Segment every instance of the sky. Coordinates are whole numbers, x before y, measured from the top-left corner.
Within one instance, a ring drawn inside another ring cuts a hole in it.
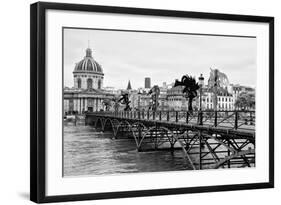
[[[126,89],[129,79],[133,89],[144,87],[144,77],[151,77],[151,84],[160,86],[166,81],[168,85],[186,74],[199,78],[201,72],[205,78],[205,83],[207,83],[209,76],[210,68],[216,68],[227,75],[230,83],[256,87],[256,55],[257,45],[256,38],[221,36],[191,35],[185,34],[176,34],[120,31],[106,30],[72,29],[68,28],[64,30],[64,85],[68,87],[73,87],[73,71],[76,63],[83,59],[85,55],[85,51],[88,46],[93,50],[93,58],[102,66],[104,74],[104,87],[114,87],[117,89]]]

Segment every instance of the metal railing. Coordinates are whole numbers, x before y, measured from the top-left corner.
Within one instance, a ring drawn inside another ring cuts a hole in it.
[[[119,111],[117,112],[96,112],[97,114],[102,115],[108,115],[121,118],[134,119],[146,120],[155,121],[164,121],[180,123],[185,123],[194,125],[198,125],[214,127],[222,127],[229,128],[237,130],[238,129],[255,130],[255,111],[195,111],[191,112],[187,111]]]

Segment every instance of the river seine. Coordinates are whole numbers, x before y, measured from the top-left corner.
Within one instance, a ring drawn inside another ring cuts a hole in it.
[[[96,130],[93,127],[81,125],[73,126],[75,125],[64,125],[64,176],[102,175],[111,174],[146,172],[155,172],[187,170],[191,169],[183,156],[183,152],[180,150],[175,150],[174,152],[168,151],[161,151],[139,152],[136,150],[136,146],[133,139],[112,139],[112,133],[108,132],[103,133]]]

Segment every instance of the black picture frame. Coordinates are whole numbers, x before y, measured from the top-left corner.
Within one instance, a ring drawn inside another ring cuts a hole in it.
[[[73,4],[55,3],[39,2],[31,5],[30,10],[30,199],[35,202],[39,203],[84,200],[91,200],[115,198],[148,196],[176,194],[196,193],[201,192],[212,192],[249,189],[274,188],[274,18],[261,16],[236,15],[212,13],[193,12],[136,8],[117,7],[90,5]],[[46,129],[45,125],[46,107],[46,95],[45,91],[46,87],[45,75],[46,71],[45,65],[46,61],[45,57],[46,19],[46,12],[48,9],[59,10],[109,13],[113,13],[135,15],[144,15],[166,17],[225,20],[234,21],[261,22],[269,25],[269,83],[269,168],[269,181],[261,183],[254,183],[234,185],[208,186],[187,188],[178,188],[151,190],[97,193],[51,196],[46,196],[46,147]]]

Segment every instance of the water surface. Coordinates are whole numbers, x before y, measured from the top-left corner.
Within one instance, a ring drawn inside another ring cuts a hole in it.
[[[64,176],[100,175],[111,174],[147,172],[185,170],[191,169],[190,167],[184,158],[182,150],[175,150],[174,152],[166,151],[137,152],[135,142],[133,139],[112,139],[113,135],[111,132],[100,132],[89,126],[79,125],[75,126],[71,125],[64,125]]]

